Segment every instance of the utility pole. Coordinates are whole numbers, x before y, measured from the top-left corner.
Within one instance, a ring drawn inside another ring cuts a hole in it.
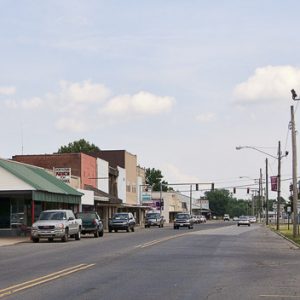
[[[258,207],[259,217],[259,221],[261,222],[262,206],[262,197],[263,193],[262,186],[262,169],[260,168],[259,186],[259,200]]]
[[[281,144],[279,140],[278,145],[278,168],[277,185],[277,213],[276,228],[277,232],[279,230],[279,226],[280,212],[280,207],[281,189]]]
[[[162,214],[162,182],[160,182],[160,214]]]
[[[291,121],[292,141],[292,162],[293,188],[293,235],[294,239],[297,236],[298,232],[297,228],[298,220],[298,196],[297,175],[297,159],[296,138],[295,126],[294,115],[294,108],[295,107],[291,106]]]
[[[192,185],[190,185],[190,213],[192,216]]]
[[[268,158],[266,158],[266,190],[265,194],[266,200],[265,198],[266,202],[265,207],[266,213],[265,211],[266,221],[266,225],[268,225],[268,220],[269,218],[268,213],[269,209],[268,200],[269,202],[268,195]]]

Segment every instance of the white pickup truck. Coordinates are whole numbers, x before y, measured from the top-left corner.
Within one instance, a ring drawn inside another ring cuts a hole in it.
[[[54,238],[60,238],[63,242],[67,242],[69,237],[73,237],[77,240],[80,240],[81,236],[82,220],[80,219],[76,219],[74,214],[72,210],[46,210],[41,212],[38,221],[32,224],[31,231],[31,240],[36,243],[42,238],[46,238],[50,241],[53,241]]]

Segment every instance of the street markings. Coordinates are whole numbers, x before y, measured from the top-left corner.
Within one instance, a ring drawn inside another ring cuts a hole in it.
[[[299,294],[298,296],[294,295],[260,295],[260,297],[269,298],[275,298],[288,299],[292,298],[294,299],[298,298],[296,299],[300,299],[300,298]]]
[[[0,290],[0,298],[19,292],[23,290],[28,289],[41,284],[69,275],[73,273],[87,269],[95,265],[96,264],[79,264],[79,265],[64,269],[57,272],[52,273],[35,279],[18,284],[5,288]]]
[[[155,240],[139,245],[136,246],[136,248],[144,248],[152,246],[157,244],[160,243],[173,239],[184,236],[190,233],[182,233],[184,234],[179,234],[172,236],[167,237],[159,239],[160,240]]]

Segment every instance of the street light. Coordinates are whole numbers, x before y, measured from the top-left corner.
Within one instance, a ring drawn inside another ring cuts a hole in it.
[[[252,146],[238,146],[236,147],[236,150],[240,150],[246,148],[246,149],[252,149],[278,160],[278,176],[277,176],[277,221],[276,221],[276,230],[279,230],[279,217],[280,217],[280,198],[281,198],[281,160],[283,157],[286,157],[288,155],[288,151],[285,152],[285,154],[283,155],[281,154],[281,144],[280,144],[280,141],[278,142],[278,156],[275,156],[270,154],[255,147]],[[267,167],[268,167],[268,162],[266,158],[266,184],[268,183],[268,175],[267,174],[268,173],[268,170]],[[268,188],[266,188],[267,193],[266,193],[266,198],[268,197]],[[268,211],[268,205],[267,205],[266,212]],[[268,216],[267,216],[267,223],[266,224],[268,224]],[[268,204],[268,199],[266,199],[267,203]]]

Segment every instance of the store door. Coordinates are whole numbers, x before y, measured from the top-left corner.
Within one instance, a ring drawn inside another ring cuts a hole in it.
[[[10,199],[8,198],[0,198],[0,227],[1,229],[6,228],[10,228]]]

